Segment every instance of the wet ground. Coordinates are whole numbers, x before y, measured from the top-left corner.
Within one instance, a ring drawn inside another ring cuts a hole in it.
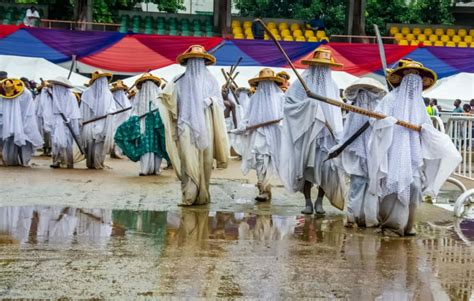
[[[212,186],[213,203],[208,207],[182,208],[176,207],[179,197],[179,186],[170,170],[157,177],[136,177],[136,166],[129,162],[111,160],[107,170],[94,172],[81,169],[50,171],[45,160],[35,160],[35,168],[0,168],[0,279],[0,298],[116,298],[120,299],[178,297],[265,299],[288,298],[315,298],[365,300],[474,300],[474,219],[454,219],[450,212],[425,203],[418,210],[417,237],[400,238],[380,233],[373,229],[344,228],[344,214],[326,205],[327,217],[300,216],[301,197],[286,194],[279,184],[275,183],[273,204],[255,204],[252,198],[255,192],[252,177],[241,177],[236,161],[227,171],[215,171]],[[446,197],[454,197],[455,191],[443,191]]]

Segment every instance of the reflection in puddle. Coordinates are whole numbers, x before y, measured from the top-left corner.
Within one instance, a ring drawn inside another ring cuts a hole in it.
[[[170,296],[181,297],[233,297],[266,298],[314,297],[365,300],[440,300],[444,299],[465,300],[472,298],[474,283],[474,220],[463,220],[453,223],[417,224],[417,238],[385,238],[371,230],[345,229],[341,217],[278,216],[228,212],[211,212],[201,209],[183,209],[179,212],[140,211],[31,206],[0,208],[0,267],[4,273],[0,274],[0,296],[45,298],[63,296],[91,298],[96,297]],[[51,287],[59,276],[64,281]]]

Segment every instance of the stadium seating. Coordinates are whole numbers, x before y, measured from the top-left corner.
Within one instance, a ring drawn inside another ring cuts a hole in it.
[[[400,27],[396,26],[391,26],[388,30],[390,34],[398,45],[409,45],[413,46],[417,45],[445,47],[472,47],[474,40],[474,29],[468,29],[464,28],[456,29],[452,28],[430,27],[424,28],[413,26],[411,29],[407,26]]]
[[[330,41],[324,30],[314,31],[310,28],[306,27],[302,24],[283,22],[267,22],[267,26],[273,34],[278,39],[285,41],[314,42],[325,40],[326,41]],[[252,21],[245,21],[243,22],[235,19],[231,21],[231,29],[234,39],[254,39],[253,33],[251,28],[252,26]],[[264,39],[268,40],[269,38],[265,33]]]

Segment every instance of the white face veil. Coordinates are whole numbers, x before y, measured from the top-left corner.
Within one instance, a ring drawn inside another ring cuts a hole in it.
[[[403,204],[408,204],[410,193],[410,185],[414,177],[420,177],[419,170],[423,163],[420,135],[421,133],[395,125],[393,129],[393,141],[388,154],[388,166],[387,175],[383,183],[381,197],[383,197],[396,192]],[[399,87],[390,92],[382,101],[376,110],[384,114],[416,125],[431,124],[431,122],[423,102],[422,95],[422,79],[419,75],[409,74],[404,77]]]
[[[207,106],[204,101],[211,97],[217,98],[222,106],[223,102],[218,83],[206,67],[204,59],[198,58],[192,58],[187,60],[186,69],[183,77],[177,82],[178,100],[178,135],[184,131],[184,126],[187,125],[190,130],[191,142],[199,149],[206,149],[209,145],[208,130],[206,126],[205,113]]]
[[[80,119],[81,117],[76,98],[71,91],[67,88],[63,86],[59,85],[54,85],[52,88],[52,94],[54,102],[52,108],[53,114],[59,114],[59,110],[64,114],[66,118],[71,119]]]
[[[339,100],[339,91],[336,83],[332,78],[332,72],[329,67],[321,65],[311,65],[308,69],[303,72],[302,76],[308,87],[312,92],[332,99]],[[341,110],[339,108],[323,103],[313,99],[311,100],[319,102],[324,113],[326,120],[337,138],[343,131],[342,116]],[[287,91],[287,95],[298,100],[303,100],[308,98],[302,84],[298,81],[294,82]]]
[[[143,82],[135,97],[133,114],[142,115],[158,107],[158,98],[161,92],[161,88],[153,82],[148,80],[148,81]],[[126,97],[125,94],[124,92],[124,97]]]
[[[114,104],[113,96],[109,89],[108,83],[108,79],[105,77],[100,77],[87,89],[83,93],[81,98],[83,103],[91,109],[95,116],[102,116],[109,112],[108,111]]]
[[[121,89],[118,90],[113,92],[112,93],[116,103],[117,108],[120,109],[127,108],[131,106],[130,100],[128,98],[125,91]]]

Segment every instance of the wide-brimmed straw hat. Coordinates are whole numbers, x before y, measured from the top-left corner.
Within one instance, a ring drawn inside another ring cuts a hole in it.
[[[102,77],[107,77],[109,83],[112,79],[113,75],[110,73],[104,72],[100,70],[96,70],[98,71],[93,72],[90,80],[88,84],[90,86],[98,79]]]
[[[9,78],[2,80],[0,83],[1,88],[0,91],[0,97],[7,99],[12,99],[17,97],[23,93],[25,88],[23,81],[13,78]]]
[[[73,88],[73,86],[71,82],[67,79],[67,78],[60,76],[52,80],[49,80],[47,81],[48,85],[59,85],[63,86],[67,88]]]
[[[146,81],[152,81],[159,87],[161,87],[161,80],[159,77],[155,76],[150,73],[144,73],[141,77],[136,80],[135,85],[138,89],[141,89],[141,85]]]
[[[427,89],[431,87],[436,83],[437,79],[437,74],[432,70],[423,66],[423,64],[408,58],[399,61],[398,66],[391,71],[388,75],[388,81],[393,87],[397,87],[401,84],[403,77],[409,74],[414,74],[418,75],[422,78],[423,84],[423,90]]]
[[[290,81],[290,76],[286,71],[282,71],[276,74],[277,77],[280,77],[288,81],[289,79]]]
[[[259,83],[263,81],[272,81],[279,85],[283,85],[284,79],[275,75],[275,73],[272,69],[268,68],[263,68],[259,73],[258,77],[253,78],[248,81],[250,85],[254,87],[258,86]]]
[[[127,85],[121,80],[117,80],[111,84],[112,86],[110,90],[112,91],[110,92],[116,92],[114,91],[122,90],[127,91],[129,89]]]
[[[186,65],[187,64],[187,60],[191,58],[202,58],[205,60],[205,64],[208,65],[212,65],[216,63],[216,58],[207,52],[203,46],[199,45],[192,45],[183,53],[177,57],[177,62],[182,65]]]
[[[135,88],[131,89],[128,93],[128,97],[129,99],[133,98],[136,94],[137,93],[137,89]]]
[[[339,63],[335,62],[331,50],[323,48],[317,48],[313,53],[313,57],[310,59],[303,60],[302,59],[301,64],[306,65],[324,65],[334,67],[343,67],[343,65]]]
[[[357,90],[362,89],[368,90],[374,93],[381,93],[383,97],[387,92],[385,86],[378,81],[372,78],[367,77],[363,77],[358,79],[349,86],[344,90],[344,97],[348,99],[348,95],[350,95],[357,91]]]
[[[80,104],[81,100],[82,93],[75,91],[73,91],[73,95],[74,95],[78,104]]]
[[[43,88],[49,87],[50,85],[48,81],[42,80],[44,81],[40,81],[42,82],[38,85],[37,86],[36,88],[38,92],[41,92]]]

